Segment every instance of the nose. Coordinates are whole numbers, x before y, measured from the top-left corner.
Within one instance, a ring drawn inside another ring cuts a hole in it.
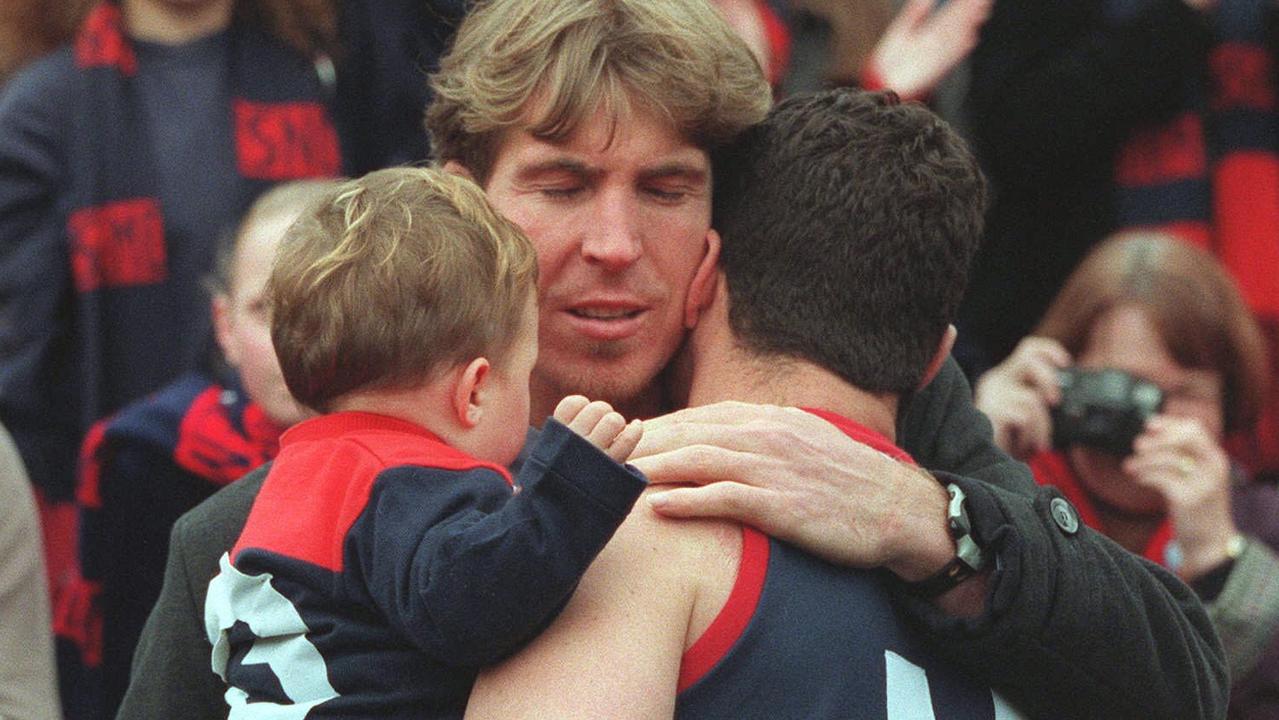
[[[601,194],[601,201],[594,222],[582,244],[582,254],[588,262],[596,264],[609,271],[621,271],[634,263],[643,255],[643,245],[639,213],[640,209],[633,199],[620,192]]]

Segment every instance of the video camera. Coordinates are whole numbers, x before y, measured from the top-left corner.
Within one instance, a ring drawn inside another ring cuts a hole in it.
[[[1059,372],[1058,380],[1061,391],[1061,402],[1052,409],[1053,443],[1055,448],[1082,445],[1122,457],[1131,454],[1133,441],[1143,430],[1148,419],[1160,411],[1163,404],[1163,393],[1157,385],[1120,370],[1110,369],[1092,370],[1068,368]]]

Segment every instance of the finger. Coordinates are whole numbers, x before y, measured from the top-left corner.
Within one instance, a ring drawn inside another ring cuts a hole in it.
[[[1014,405],[1013,411],[1017,418],[1013,435],[1018,457],[1027,458],[1051,447],[1052,435],[1052,424],[1051,415],[1043,397],[1031,390],[1027,389],[1020,395],[1009,399]]]
[[[1217,454],[1219,446],[1215,438],[1211,437],[1197,419],[1166,416],[1156,416],[1148,420],[1143,432],[1134,440],[1134,450],[1138,452],[1150,452],[1167,450],[1204,458]]]
[[[1052,338],[1037,336],[1032,336],[1027,338],[1018,346],[1018,350],[1026,353],[1058,368],[1062,368],[1072,365],[1074,361],[1068,350],[1059,342]]]
[[[919,26],[927,19],[933,8],[933,0],[907,0],[895,16],[885,31],[885,35],[907,32],[911,29]]]
[[[772,502],[772,494],[762,489],[736,483],[727,482],[694,488],[679,488],[653,493],[646,497],[650,507],[662,515],[681,518],[718,518],[729,519],[753,526],[767,533],[772,531],[767,522],[767,509]]]
[[[708,484],[751,476],[741,471],[742,466],[762,460],[759,456],[707,445],[694,445],[640,458],[636,453],[632,455],[630,462],[643,472],[653,484],[687,483],[696,484]],[[644,432],[647,437],[647,425]]]
[[[601,417],[587,435],[588,440],[599,447],[606,450],[618,435],[627,425],[625,418],[619,413],[611,410]]]
[[[619,463],[627,461],[641,440],[644,430],[642,420],[635,419],[625,426],[608,447],[606,451],[609,456]]]
[[[638,451],[640,456],[669,451],[688,445],[705,444],[743,451],[760,451],[797,438],[813,439],[823,442],[851,441],[826,421],[812,414],[794,408],[730,402],[681,411],[645,421],[645,437]]]
[[[558,421],[568,426],[571,421],[582,409],[588,405],[590,401],[585,396],[579,395],[569,395],[562,399],[557,405],[553,413],[553,417]]]
[[[990,11],[990,0],[952,0],[940,8],[931,21],[936,26],[948,34],[958,38],[968,38],[975,42],[978,30],[984,22]]]
[[[613,410],[608,403],[601,401],[592,401],[582,408],[568,424],[573,431],[589,439],[590,434],[602,418]]]

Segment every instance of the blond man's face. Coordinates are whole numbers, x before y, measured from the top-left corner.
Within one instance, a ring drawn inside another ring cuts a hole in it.
[[[579,393],[625,408],[643,406],[655,392],[655,378],[670,360],[686,332],[686,302],[691,281],[701,266],[715,263],[717,246],[708,240],[711,211],[710,158],[662,120],[638,110],[612,125],[604,114],[591,118],[563,143],[548,143],[522,131],[512,131],[501,143],[485,189],[494,206],[526,231],[539,252],[540,357],[533,373],[534,416],[547,413],[564,394]]]

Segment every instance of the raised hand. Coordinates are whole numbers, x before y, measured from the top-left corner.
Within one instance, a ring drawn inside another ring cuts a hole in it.
[[[1056,340],[1032,336],[1022,340],[1014,351],[1005,361],[982,376],[975,387],[974,405],[990,418],[996,443],[1011,455],[1022,460],[1051,447],[1052,435],[1051,408],[1061,401],[1056,371],[1073,363],[1071,356]]]
[[[1193,579],[1223,562],[1229,557],[1230,542],[1238,533],[1231,514],[1229,462],[1226,453],[1212,434],[1195,418],[1158,415],[1149,420],[1144,431],[1134,442],[1134,453],[1123,462],[1123,471],[1136,482],[1158,492],[1164,498],[1184,560],[1177,570],[1185,579]]]
[[[613,410],[611,405],[603,401],[591,401],[580,395],[570,395],[561,400],[553,414],[556,419],[597,446],[617,462],[626,462],[643,436],[643,424],[638,418],[628,423],[621,414]]]
[[[934,9],[934,0],[908,0],[892,21],[872,51],[864,71],[878,80],[878,84],[896,91],[903,99],[919,99],[928,95],[946,74],[962,61],[976,45],[979,29],[989,15],[992,0],[951,0],[938,9]]]

